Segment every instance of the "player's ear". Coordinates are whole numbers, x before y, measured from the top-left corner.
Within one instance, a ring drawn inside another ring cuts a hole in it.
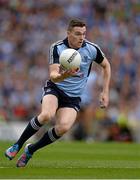
[[[70,33],[69,29],[67,32],[67,35],[71,34]]]

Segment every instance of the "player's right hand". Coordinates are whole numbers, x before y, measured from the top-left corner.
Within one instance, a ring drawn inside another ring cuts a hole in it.
[[[66,78],[73,76],[78,73],[76,72],[79,72],[79,68],[75,69],[71,69],[63,71],[62,74],[63,77]]]

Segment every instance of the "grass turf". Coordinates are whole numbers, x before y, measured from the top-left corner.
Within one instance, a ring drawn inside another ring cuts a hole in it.
[[[58,142],[51,145],[36,152],[26,168],[16,168],[15,164],[17,159],[22,152],[22,151],[18,154],[16,158],[11,161],[5,158],[4,153],[5,149],[11,145],[11,142],[0,142],[0,179],[140,179],[140,144],[134,144],[112,143],[93,143],[89,144],[82,142]]]

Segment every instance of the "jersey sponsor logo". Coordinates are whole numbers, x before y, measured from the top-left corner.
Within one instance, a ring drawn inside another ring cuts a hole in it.
[[[84,62],[88,62],[88,56],[84,56],[83,61]]]

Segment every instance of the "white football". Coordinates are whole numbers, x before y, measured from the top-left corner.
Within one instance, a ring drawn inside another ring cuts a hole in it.
[[[61,54],[60,53],[59,61],[63,69],[67,69],[65,70],[72,69],[76,69],[80,67],[81,60],[81,56],[79,52],[77,50],[70,48],[63,50]]]

